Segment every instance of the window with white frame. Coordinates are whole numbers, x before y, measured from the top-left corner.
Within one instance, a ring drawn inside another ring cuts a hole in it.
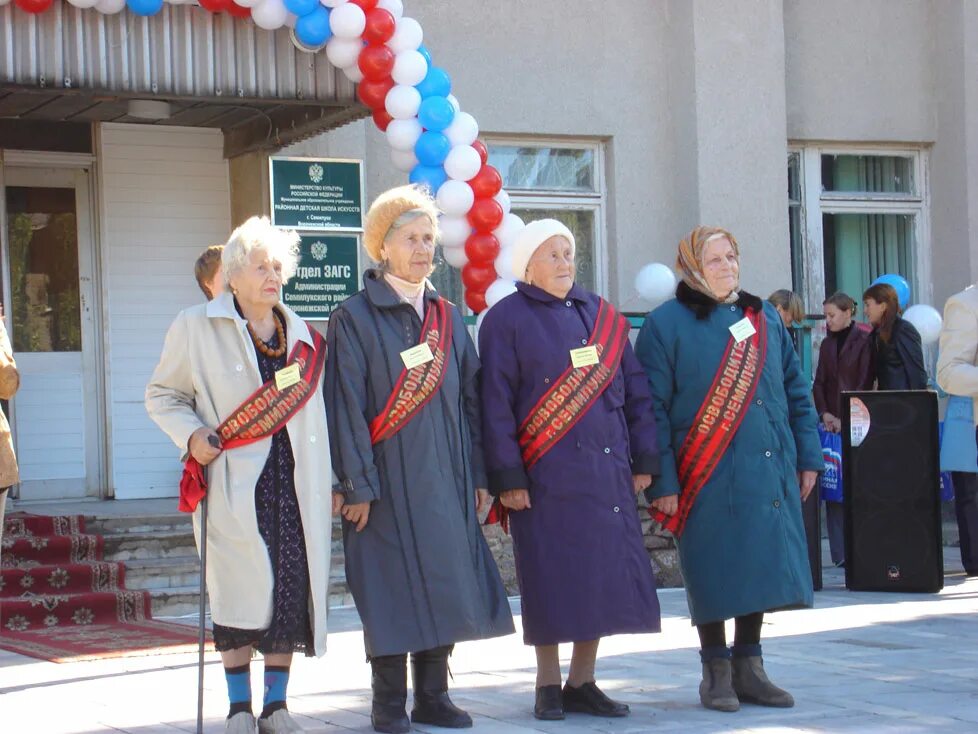
[[[862,292],[879,276],[885,273],[899,273],[910,282],[915,302],[928,302],[930,294],[928,226],[928,204],[924,173],[925,153],[918,149],[858,148],[812,146],[789,150],[788,160],[789,225],[794,289],[803,295],[808,312],[820,312],[822,300],[836,291],[843,291],[860,303]]]

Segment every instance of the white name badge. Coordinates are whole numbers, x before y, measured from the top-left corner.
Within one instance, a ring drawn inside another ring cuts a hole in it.
[[[275,373],[275,378],[276,388],[280,391],[284,390],[289,387],[296,384],[300,381],[300,370],[298,364],[293,363]]]
[[[750,320],[746,317],[729,327],[729,330],[737,343],[739,343],[755,334],[756,330]]]
[[[571,350],[570,355],[574,369],[593,365],[599,362],[596,346],[593,345]]]
[[[428,343],[424,342],[401,352],[400,356],[405,366],[409,370],[433,360],[434,356]]]

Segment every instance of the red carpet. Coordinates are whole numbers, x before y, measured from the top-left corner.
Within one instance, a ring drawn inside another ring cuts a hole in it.
[[[184,652],[197,649],[197,628],[152,620],[148,592],[125,589],[125,569],[122,563],[102,561],[104,543],[101,536],[86,534],[82,516],[47,516],[17,515],[6,518],[0,553],[0,648],[56,662],[136,655]]]

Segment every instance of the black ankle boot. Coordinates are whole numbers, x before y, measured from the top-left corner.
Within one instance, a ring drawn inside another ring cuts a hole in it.
[[[406,714],[407,685],[406,654],[375,657],[371,658],[372,676],[372,703],[371,720],[374,730],[383,734],[405,734],[410,731],[410,723]]]
[[[598,688],[594,681],[575,687],[565,684],[562,693],[563,707],[566,712],[584,713],[596,716],[615,717],[626,717],[630,712],[629,706],[611,699]]]
[[[411,658],[414,695],[414,707],[411,713],[411,720],[416,723],[429,724],[449,728],[470,728],[473,724],[471,717],[452,703],[448,695],[448,658],[453,646],[445,646],[438,648],[412,653]]]

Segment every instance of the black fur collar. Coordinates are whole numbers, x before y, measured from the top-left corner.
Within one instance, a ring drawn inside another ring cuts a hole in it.
[[[680,281],[677,287],[676,296],[678,301],[693,311],[698,320],[705,320],[716,309],[718,302],[712,298],[688,286],[684,281]],[[741,289],[737,304],[745,310],[750,310],[760,313],[764,307],[761,299]]]

